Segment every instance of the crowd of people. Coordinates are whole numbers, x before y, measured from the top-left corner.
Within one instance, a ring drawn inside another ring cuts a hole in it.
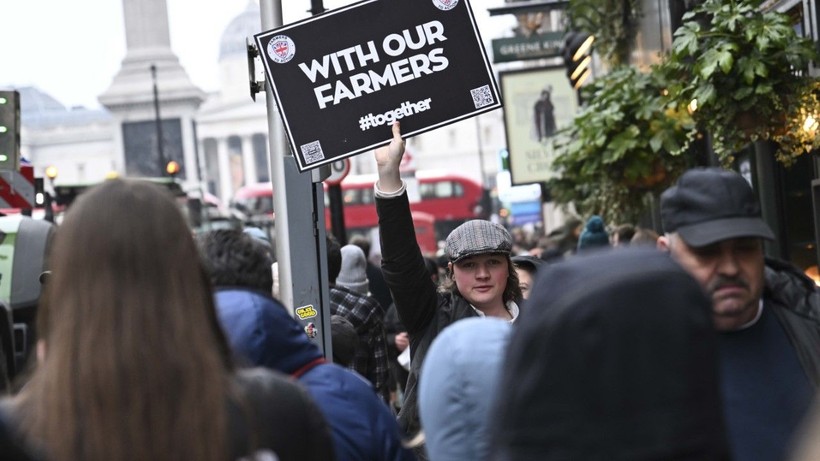
[[[820,299],[815,283],[789,264],[764,257],[764,243],[776,237],[762,218],[755,192],[739,174],[716,168],[691,169],[660,197],[662,234],[630,225],[608,225],[597,215],[572,220],[534,245],[492,221],[469,220],[452,231],[444,242],[444,265],[424,256],[416,243],[406,187],[399,170],[405,145],[397,122],[389,145],[375,150],[378,179],[374,186],[380,230],[380,266],[369,261],[370,242],[358,237],[345,244],[329,237],[326,242],[333,356],[326,358],[302,326],[275,297],[275,251],[262,234],[234,229],[213,230],[193,236],[171,195],[152,183],[122,179],[109,180],[79,197],[54,235],[37,320],[37,346],[30,372],[0,404],[0,458],[14,460],[488,460],[817,460],[820,412],[811,410],[820,379]]]
[[[510,231],[513,241],[512,253],[516,256],[529,256],[540,259],[544,262],[556,262],[583,251],[600,247],[621,247],[643,245],[656,246],[659,235],[653,229],[636,224],[629,223],[615,224],[606,224],[599,215],[591,215],[585,220],[575,215],[571,214],[565,219],[564,224],[549,232],[545,233],[541,226],[527,225],[513,227]]]
[[[465,459],[467,449],[479,450],[472,459],[509,460],[558,459],[602,459],[783,460],[800,454],[800,447],[811,444],[811,434],[803,432],[820,378],[820,299],[815,283],[789,264],[764,258],[763,241],[774,239],[750,185],[738,173],[713,167],[689,170],[661,198],[662,236],[631,226],[613,226],[611,235],[600,216],[568,221],[549,258],[544,247],[527,300],[509,289],[521,282],[514,267],[524,270],[535,258],[518,255],[528,252],[504,229],[485,222],[466,222],[447,237],[445,249],[449,260],[445,282],[436,291],[423,276],[420,251],[406,248],[412,238],[407,195],[397,168],[405,146],[395,123],[391,145],[377,150],[378,180],[375,186],[382,239],[382,270],[410,335],[411,367],[407,400],[399,416],[405,434],[434,429],[426,446],[415,447],[418,459]],[[513,325],[508,347],[486,332],[487,342],[498,344],[495,355],[481,368],[459,348],[469,335],[450,326],[465,318],[495,317]],[[480,382],[493,381],[496,387],[475,397],[476,376],[462,370],[480,373]],[[463,421],[453,422],[454,412],[471,410]],[[421,395],[412,400],[411,386],[420,383]],[[441,383],[442,370],[459,375]],[[458,392],[452,386],[454,379],[463,383]],[[432,397],[437,389],[445,395]]]

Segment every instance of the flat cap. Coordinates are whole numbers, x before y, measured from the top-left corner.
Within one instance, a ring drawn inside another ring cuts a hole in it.
[[[445,250],[450,261],[455,262],[466,257],[479,254],[494,253],[500,253],[509,254],[512,247],[512,238],[508,231],[502,226],[485,220],[470,220],[459,226],[450,233],[445,242]]]

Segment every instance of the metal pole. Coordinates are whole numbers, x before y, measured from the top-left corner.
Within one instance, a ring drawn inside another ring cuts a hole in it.
[[[777,178],[777,167],[774,154],[775,146],[772,141],[757,141],[753,143],[755,177],[755,188],[759,198],[762,217],[767,222],[777,238],[775,241],[764,241],[764,248],[767,256],[780,259],[789,259],[786,232],[786,225],[783,213],[782,195],[780,191],[780,183]]]
[[[329,185],[327,192],[328,194],[332,230],[334,235],[341,245],[345,245],[347,242],[344,214],[344,206],[342,189],[340,184]]]
[[[280,300],[292,312],[305,328],[317,332],[313,338],[328,360],[332,358],[326,240],[323,190],[321,182],[312,182],[312,174],[300,174],[286,139],[283,124],[279,116],[274,95],[269,82],[265,85],[268,122],[271,176],[275,215],[275,245],[279,271],[280,291]],[[282,15],[281,0],[260,0],[261,19],[263,30],[270,30],[282,25]],[[311,206],[305,206],[305,200],[309,196],[311,200]]]
[[[477,142],[478,152],[478,156],[481,178],[481,186],[485,188],[486,182],[486,175],[483,156],[483,146],[481,138],[481,129],[479,120],[479,116],[474,117],[476,126]]]
[[[53,203],[51,195],[48,191],[44,191],[44,204],[45,214],[44,218],[47,222],[54,223]]]
[[[156,64],[151,64],[150,68],[152,77],[153,87],[153,97],[157,140],[160,176],[166,176],[166,162],[163,149],[163,139],[158,92],[156,72]]]
[[[199,145],[197,133],[197,125],[195,121],[192,121],[192,128],[194,135],[194,155],[197,174],[197,189],[199,193],[201,201],[206,212],[203,213],[202,220],[205,227],[210,229],[210,219],[209,214],[207,211],[207,206],[205,196],[205,186],[203,183],[202,163],[200,160],[200,154],[198,146]]]

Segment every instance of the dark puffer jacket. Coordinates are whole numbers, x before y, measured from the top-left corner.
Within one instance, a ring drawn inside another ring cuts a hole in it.
[[[795,349],[804,370],[816,390],[820,385],[820,293],[814,282],[790,264],[779,260],[766,259],[765,286],[763,296],[765,306],[772,309]]]

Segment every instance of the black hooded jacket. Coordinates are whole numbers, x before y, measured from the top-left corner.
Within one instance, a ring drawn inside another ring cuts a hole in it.
[[[716,333],[712,325],[710,303],[698,283],[666,255],[653,249],[619,249],[576,256],[566,262],[548,266],[539,275],[527,307],[514,327],[491,419],[491,460],[547,460],[696,460],[701,461],[729,459],[720,392]]]

